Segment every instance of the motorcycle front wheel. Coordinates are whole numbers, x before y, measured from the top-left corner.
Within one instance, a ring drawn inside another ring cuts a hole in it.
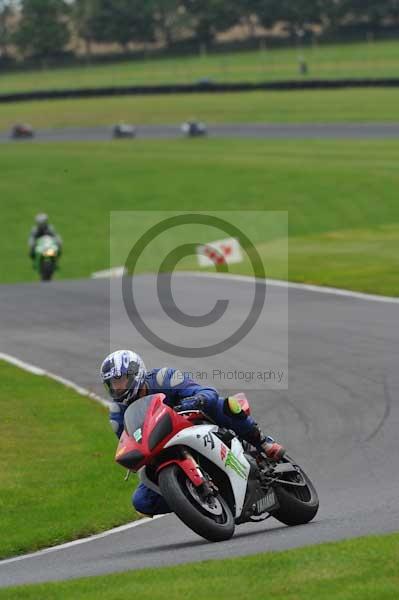
[[[180,519],[184,523],[197,534],[206,539],[213,542],[228,540],[234,535],[235,523],[230,507],[220,494],[215,495],[208,501],[203,497],[178,465],[173,464],[164,468],[159,475],[159,487],[164,498],[170,507]]]
[[[42,260],[40,266],[40,270],[41,280],[44,281],[49,281],[51,280],[55,270],[55,265],[54,261],[50,260]]]

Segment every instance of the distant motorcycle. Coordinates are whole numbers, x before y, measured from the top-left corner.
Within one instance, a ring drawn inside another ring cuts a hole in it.
[[[40,275],[41,281],[47,281],[51,280],[57,267],[60,251],[57,241],[51,236],[46,235],[38,238],[34,251],[34,266]]]
[[[130,139],[135,137],[136,136],[137,130],[135,126],[129,124],[119,123],[114,126],[113,131],[113,137],[116,139]]]
[[[204,122],[191,121],[183,123],[181,127],[182,133],[189,137],[196,137],[205,136],[207,133],[207,128]]]
[[[115,458],[116,462],[131,471],[139,471],[142,483],[162,495],[175,514],[190,528],[205,539],[215,542],[231,538],[237,524],[261,521],[271,516],[288,525],[304,524],[312,520],[318,511],[319,503],[317,493],[311,481],[301,467],[292,459],[286,456],[278,463],[270,461],[265,457],[260,458],[256,450],[250,444],[240,441],[231,430],[221,429],[200,411],[175,411],[164,403],[164,394],[160,393],[141,398],[129,406],[124,415],[124,431],[120,439]],[[236,397],[245,412],[249,414],[249,404],[244,394],[237,394]]]
[[[14,139],[29,139],[34,137],[34,131],[31,125],[27,124],[23,124],[21,123],[13,126],[12,131],[11,129],[10,137]]]

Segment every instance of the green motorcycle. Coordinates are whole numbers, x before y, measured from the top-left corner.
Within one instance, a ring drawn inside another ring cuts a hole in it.
[[[60,255],[60,249],[56,240],[50,236],[46,235],[38,238],[34,252],[34,267],[39,273],[42,281],[50,281],[57,267],[58,260]]]

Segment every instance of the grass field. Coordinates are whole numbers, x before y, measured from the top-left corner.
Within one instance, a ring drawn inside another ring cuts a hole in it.
[[[141,600],[163,600],[167,597],[179,600],[207,600],[210,596],[223,600],[260,600],[268,597],[282,600],[397,600],[399,588],[399,576],[397,567],[399,556],[399,534],[389,536],[369,537],[281,552],[276,552],[241,558],[219,561],[210,561],[169,568],[151,569],[64,582],[20,587],[0,590],[0,600],[80,600],[119,600],[133,595]]]
[[[103,407],[44,377],[28,374],[0,361],[0,375],[2,383],[0,406],[3,417],[0,422],[1,451],[0,456],[0,506],[1,518],[0,559],[9,556],[74,539],[124,523],[137,517],[130,504],[130,497],[134,479],[124,482],[124,471],[113,462],[117,440],[108,424],[107,411]]]
[[[179,124],[188,119],[195,118],[203,120],[208,123],[249,123],[263,122],[272,123],[379,122],[399,122],[399,89],[353,89],[351,90],[332,90],[288,92],[256,92],[225,94],[193,94],[169,96],[127,97],[96,99],[82,99],[0,104],[0,130],[8,131],[15,122],[28,122],[35,128],[43,128],[77,126],[83,127],[105,125],[110,126],[120,121],[137,124]]]
[[[109,266],[109,213],[113,210],[279,210],[288,211],[290,260],[288,275],[291,280],[325,284],[372,292],[398,295],[399,209],[397,192],[399,183],[399,142],[393,141],[284,141],[239,140],[235,141],[211,140],[137,141],[133,143],[82,143],[0,146],[2,217],[7,235],[0,238],[1,267],[0,282],[36,280],[38,276],[31,268],[26,249],[26,240],[35,212],[46,210],[65,240],[65,252],[57,278],[88,277],[92,272]],[[264,239],[260,230],[255,237],[260,253],[268,257],[269,277],[283,277],[285,265],[269,258],[278,255],[279,245],[286,240]]]
[[[227,81],[245,81],[278,80],[300,78],[298,71],[298,56],[302,55],[309,64],[309,77],[316,78],[377,77],[399,77],[399,45],[396,41],[385,42],[314,46],[300,50],[296,49],[281,49],[200,56],[191,56],[169,59],[152,59],[101,65],[17,73],[4,73],[0,78],[0,93],[4,93],[40,89],[52,89],[117,85],[155,84],[162,83],[190,83],[206,77],[218,82]]]

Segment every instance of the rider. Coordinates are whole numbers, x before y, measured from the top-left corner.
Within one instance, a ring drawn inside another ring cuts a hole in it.
[[[118,350],[108,355],[103,362],[101,368],[101,378],[112,400],[110,407],[110,420],[112,428],[118,437],[122,435],[124,424],[124,413],[128,406],[140,397],[161,392],[165,394],[165,403],[172,407],[184,410],[201,410],[210,416],[217,425],[233,430],[239,437],[249,442],[270,459],[277,461],[284,455],[285,449],[270,437],[264,435],[252,417],[243,412],[237,400],[232,397],[222,399],[214,388],[201,386],[179,370],[170,368],[160,368],[147,371],[144,362],[138,354],[129,350]],[[148,516],[170,512],[170,508],[161,496],[140,482],[133,496],[132,502],[137,511]]]
[[[49,236],[54,238],[58,246],[59,250],[59,255],[61,254],[62,244],[62,240],[53,227],[49,222],[47,214],[43,213],[38,213],[35,218],[35,225],[32,229],[29,238],[28,242],[29,248],[29,256],[33,259],[35,255],[35,249],[36,243],[39,238],[43,236]]]

